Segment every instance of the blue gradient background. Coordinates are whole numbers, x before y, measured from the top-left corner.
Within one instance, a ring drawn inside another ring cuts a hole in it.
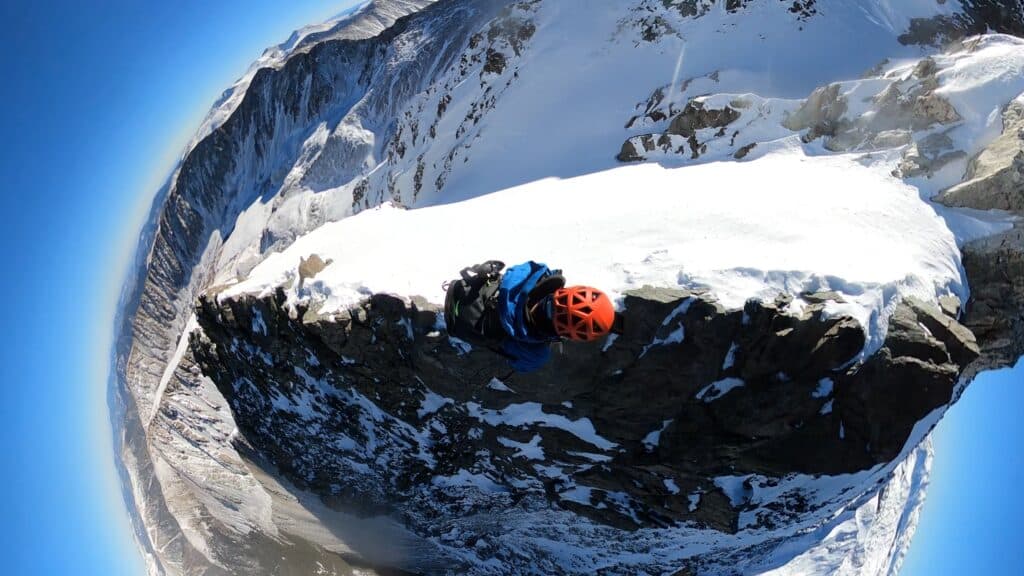
[[[106,407],[106,378],[116,299],[137,234],[152,198],[210,105],[268,45],[284,41],[293,29],[327,19],[355,2],[188,1],[161,5],[115,0],[86,5],[68,1],[0,5],[0,72],[0,135],[0,244],[4,249],[0,290],[3,324],[0,367],[5,399],[0,404],[0,519],[0,556],[4,574],[141,575],[143,567],[131,535],[112,464],[111,440]],[[1024,574],[1023,545],[1017,529],[1024,508],[1017,494],[1020,483],[1024,365],[1014,370],[985,375],[974,384],[938,428],[932,486],[903,574]]]

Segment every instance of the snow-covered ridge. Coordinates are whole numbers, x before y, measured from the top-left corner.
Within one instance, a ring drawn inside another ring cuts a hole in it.
[[[872,352],[884,336],[885,311],[908,295],[935,302],[940,296],[953,295],[966,299],[955,238],[935,211],[922,201],[915,189],[886,174],[892,169],[867,170],[853,156],[811,157],[792,147],[743,164],[712,163],[688,168],[667,168],[653,164],[630,166],[564,180],[548,179],[458,203],[408,210],[386,206],[325,226],[295,241],[287,250],[270,256],[252,271],[247,280],[220,292],[222,298],[245,292],[268,294],[279,286],[288,286],[294,302],[312,305],[327,314],[345,310],[373,292],[420,295],[435,303],[444,302],[440,283],[470,263],[492,259],[515,262],[533,259],[564,269],[570,281],[600,286],[616,297],[631,288],[649,285],[708,289],[727,307],[740,307],[749,298],[773,299],[776,294],[835,290],[849,303],[834,306],[834,313],[852,314],[870,331]],[[299,287],[297,279],[300,260],[316,253],[332,264]],[[500,214],[515,225],[508,233],[496,232],[489,214]],[[586,213],[565,219],[578,205],[587,205]],[[381,237],[379,230],[395,231]]]

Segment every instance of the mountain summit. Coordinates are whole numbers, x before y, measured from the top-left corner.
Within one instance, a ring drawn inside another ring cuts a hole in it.
[[[125,494],[151,574],[810,574],[896,574],[913,533],[930,466],[929,432],[979,371],[1012,364],[1024,352],[1024,39],[1024,7],[1018,2],[981,1],[575,0],[381,0],[302,31],[265,53],[216,103],[155,202],[120,309],[111,402]],[[625,318],[623,332],[592,343],[569,343],[538,373],[513,373],[502,356],[447,335],[442,284],[466,266],[494,258],[510,263],[536,259],[563,270],[570,282],[601,286]]]

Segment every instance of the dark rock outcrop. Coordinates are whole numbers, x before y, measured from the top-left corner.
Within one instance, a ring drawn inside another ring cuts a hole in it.
[[[1002,134],[979,154],[970,160],[965,181],[942,192],[936,200],[950,206],[970,207],[983,210],[996,209],[1011,211],[1024,215],[1024,101],[1012,101],[1002,115],[1003,126]]]
[[[920,44],[937,46],[973,35],[982,34],[990,31],[1020,36],[1024,36],[1024,3],[1020,0],[957,0],[962,7],[962,11],[951,15],[941,15],[930,18],[913,18],[908,31],[899,37],[899,41],[904,44]]]
[[[740,117],[740,113],[732,107],[727,105],[720,108],[709,108],[702,100],[694,99],[689,102],[682,111],[673,116],[665,132],[658,134],[646,134],[630,138],[624,142],[616,159],[624,162],[644,160],[644,153],[659,149],[663,152],[683,153],[687,148],[692,159],[698,159],[708,147],[698,139],[698,131],[708,129],[718,129],[717,137],[725,135],[725,128]]]
[[[342,510],[399,518],[417,535],[433,538],[455,526],[474,539],[472,517],[484,509],[495,515],[529,501],[567,510],[623,531],[687,522],[734,533],[745,507],[716,484],[717,477],[754,474],[773,479],[792,474],[841,474],[861,471],[897,458],[918,421],[950,402],[961,371],[979,352],[971,334],[936,306],[909,300],[898,306],[882,349],[859,361],[865,334],[853,318],[826,316],[825,307],[835,294],[807,294],[799,307],[784,295],[774,302],[749,301],[743,310],[726,310],[707,294],[648,287],[625,296],[625,333],[602,343],[570,344],[537,374],[513,374],[499,355],[451,340],[439,324],[439,308],[416,297],[410,302],[379,293],[344,313],[329,315],[287,304],[283,290],[267,298],[245,295],[219,300],[214,292],[200,298],[196,311],[201,329],[192,334],[190,355],[227,398],[244,442],[277,467],[287,479]],[[800,517],[810,508],[806,498],[792,496],[757,514],[758,521],[773,525]],[[484,498],[451,491],[452,484],[468,480]],[[515,563],[495,550],[496,559]]]
[[[971,295],[966,306],[962,322],[975,333],[983,351],[982,357],[970,367],[970,375],[985,370],[1013,366],[1024,353],[1024,226],[1019,224],[1013,229],[1004,233],[969,242],[962,249],[964,267],[971,286]]]

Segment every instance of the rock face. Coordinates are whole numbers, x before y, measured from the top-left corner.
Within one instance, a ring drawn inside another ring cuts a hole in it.
[[[1013,230],[967,243],[962,249],[964,267],[973,290],[967,304],[963,321],[976,335],[985,353],[973,371],[1012,366],[1024,352],[1024,228],[1018,223]],[[1016,99],[1008,105],[1002,116],[1003,126],[1001,135],[969,162],[964,181],[942,192],[936,199],[945,205],[986,210],[998,209],[1024,216],[1024,103]]]
[[[951,15],[941,15],[930,18],[917,18],[912,20],[909,30],[899,38],[900,42],[907,44],[922,44],[939,45],[965,37],[991,31],[1011,34],[1019,36],[1024,35],[1024,4],[1019,0],[958,0],[964,11]]]
[[[1003,126],[1002,135],[969,162],[965,181],[944,191],[937,199],[945,205],[983,209],[998,209],[1024,214],[1024,101],[1013,101],[1007,108],[1002,116]]]
[[[817,88],[805,99],[794,105],[793,101],[761,98],[755,95],[702,94],[686,99],[688,95],[719,83],[718,73],[683,81],[678,88],[686,104],[680,111],[666,93],[677,89],[660,86],[638,109],[644,110],[626,123],[627,128],[666,126],[662,132],[653,132],[630,137],[623,143],[617,158],[623,162],[686,159],[690,161],[716,159],[728,154],[736,159],[745,158],[766,134],[780,139],[797,132],[803,144],[819,141],[826,150],[834,152],[862,152],[905,148],[897,174],[906,178],[929,176],[954,161],[965,158],[966,154],[956,148],[947,132],[962,124],[961,116],[951,103],[938,92],[937,66],[932,58],[923,58],[910,70],[872,71],[869,77],[856,81],[838,82]],[[950,49],[951,53],[965,54],[976,48],[976,44],[968,43]],[[974,171],[995,170],[988,165],[997,161],[984,158]],[[1008,170],[1001,177],[1010,178]]]
[[[725,310],[710,295],[677,290],[645,288],[626,295],[624,333],[603,343],[572,344],[537,374],[511,374],[497,354],[450,340],[439,323],[439,307],[416,298],[409,302],[379,293],[349,312],[329,317],[286,305],[284,291],[267,297],[244,296],[218,300],[215,292],[202,296],[196,310],[200,329],[192,333],[188,353],[226,398],[241,432],[237,441],[266,456],[290,483],[319,495],[328,505],[366,516],[386,514],[399,519],[425,541],[442,541],[453,532],[474,545],[474,567],[494,560],[513,572],[550,564],[565,569],[541,544],[525,536],[514,550],[496,539],[495,527],[481,524],[480,515],[512,518],[530,527],[552,511],[572,512],[603,528],[644,534],[645,548],[626,538],[618,552],[645,553],[684,523],[733,534],[740,528],[785,529],[802,518],[833,511],[836,502],[821,502],[812,490],[793,487],[775,502],[757,504],[723,478],[741,478],[771,487],[796,474],[856,474],[896,459],[919,420],[949,403],[961,372],[979,353],[971,333],[936,307],[912,300],[897,307],[883,348],[858,362],[865,335],[856,320],[824,314],[835,294],[806,294],[795,304],[788,296],[769,303],[751,301],[741,310]],[[620,563],[618,568],[637,573],[657,572],[656,554]],[[711,569],[723,560],[717,553],[692,557],[691,565]],[[459,563],[453,552],[439,545],[435,556]],[[561,541],[571,548],[575,538],[567,534]]]
[[[1024,353],[1024,275],[1024,227],[1018,224],[1013,230],[1004,233],[970,242],[963,247],[963,262],[965,270],[973,288],[963,321],[975,334],[984,351],[982,358],[971,368],[971,372],[1013,366]]]

